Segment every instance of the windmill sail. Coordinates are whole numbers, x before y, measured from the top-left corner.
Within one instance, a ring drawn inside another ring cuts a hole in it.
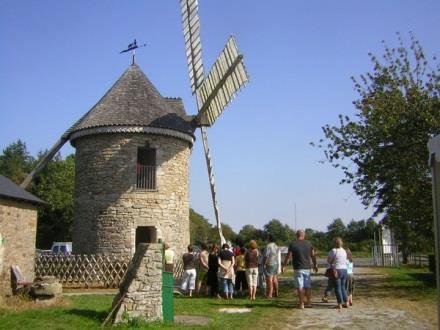
[[[203,126],[211,126],[220,115],[239,90],[248,82],[249,78],[243,62],[243,57],[238,50],[235,39],[231,37],[207,76],[200,87],[200,93],[202,106],[197,117],[198,123]]]
[[[196,90],[199,88],[204,78],[204,72],[202,60],[202,52],[200,36],[200,23],[198,13],[198,0],[181,0],[180,2],[181,6],[182,20],[185,44],[187,60],[192,93],[195,94]]]
[[[52,147],[43,157],[38,163],[34,169],[28,174],[24,180],[20,185],[22,188],[26,188],[36,175],[42,170],[61,148],[68,140],[68,137],[64,134]]]
[[[200,22],[198,14],[198,0],[180,0],[181,8],[182,20],[185,44],[189,73],[191,87],[192,93],[196,95],[197,106],[199,111],[203,106],[202,99],[200,95],[200,87],[204,79],[204,72],[202,60],[202,53],[200,37]],[[208,137],[206,127],[201,127],[201,132],[205,155],[205,159],[207,164],[211,193],[218,232],[220,237],[221,244],[226,242],[222,232],[220,216],[216,195],[215,181],[212,161],[208,144]]]

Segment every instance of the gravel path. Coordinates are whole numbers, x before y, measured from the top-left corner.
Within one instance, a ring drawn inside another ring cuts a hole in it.
[[[380,284],[385,276],[380,274],[373,268],[357,268],[356,280],[357,286],[354,296],[354,306],[347,309],[337,310],[331,308],[336,305],[334,296],[330,303],[320,303],[320,297],[315,297],[312,299],[313,303],[313,308],[307,308],[303,310],[296,309],[292,309],[286,325],[285,329],[396,329],[402,330],[411,329],[438,329],[436,317],[436,308],[435,304],[429,304],[425,302],[418,302],[400,298],[393,299],[389,294],[380,297],[376,297],[375,292],[381,292]],[[327,279],[322,276],[317,276],[313,278],[313,287],[321,286],[322,292],[325,287]]]

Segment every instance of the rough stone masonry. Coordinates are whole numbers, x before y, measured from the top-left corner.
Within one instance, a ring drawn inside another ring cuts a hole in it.
[[[162,259],[162,244],[152,243],[151,244],[141,243],[138,246],[135,254],[129,266],[118,293],[113,300],[113,323],[124,323],[133,318],[140,318],[149,321],[157,321],[163,319],[162,306],[162,272],[163,268]]]

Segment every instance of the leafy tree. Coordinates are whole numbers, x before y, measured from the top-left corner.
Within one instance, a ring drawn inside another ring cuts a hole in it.
[[[238,236],[241,241],[245,243],[250,241],[251,240],[256,240],[257,238],[257,233],[258,229],[257,229],[252,225],[248,225],[250,224],[243,226],[241,230],[239,231]]]
[[[271,221],[264,225],[264,230],[267,235],[267,236],[272,235],[276,242],[280,245],[286,245],[290,243],[294,238],[294,233],[292,229],[287,225],[283,225],[280,220],[274,219],[271,220]]]
[[[237,236],[237,241],[239,240],[245,245],[251,240],[256,240],[258,245],[262,246],[265,242],[265,234],[263,230],[255,228],[253,225],[246,225],[242,227]]]
[[[20,184],[31,170],[33,165],[35,161],[33,157],[28,153],[25,143],[19,139],[17,142],[13,142],[4,149],[2,155],[0,155],[0,174],[4,175],[17,184]]]
[[[191,244],[198,244],[204,242],[211,242],[211,235],[212,227],[208,220],[201,215],[196,212],[190,207],[190,238]]]
[[[73,200],[75,160],[73,155],[68,156],[63,160],[59,154],[54,159],[50,161],[34,180],[34,183],[30,190],[34,194],[49,204],[38,208],[37,239],[37,247],[42,248],[50,248],[53,241],[71,241],[71,235],[73,220]],[[43,157],[42,152],[39,157]]]
[[[305,232],[306,239],[310,241],[318,254],[322,254],[326,255],[327,251],[330,249],[331,245],[329,243],[330,239],[329,241],[327,233],[326,233],[308,228],[307,229],[306,227]]]
[[[222,231],[224,236],[227,241],[236,242],[237,236],[237,234],[235,233],[230,225],[223,223],[222,224]],[[213,227],[212,237],[215,237],[217,241],[218,239],[218,232],[216,226],[214,229]]]
[[[198,213],[191,208],[190,209],[190,238],[191,244],[210,243],[219,243],[220,239],[218,233],[217,227],[210,224],[208,220]],[[222,224],[222,229],[224,237],[229,241],[234,242],[236,241],[237,235],[233,230],[228,224]]]
[[[399,44],[398,48],[390,48],[384,43],[385,52],[381,58],[369,53],[373,66],[373,71],[353,80],[355,89],[359,94],[359,98],[353,102],[357,111],[355,119],[340,115],[338,126],[327,125],[323,127],[325,139],[320,142],[329,163],[336,167],[341,168],[345,176],[341,183],[349,183],[365,205],[374,207],[373,216],[382,216],[381,220],[392,228],[404,248],[411,242],[419,248],[429,242],[432,246],[432,228],[431,181],[428,157],[427,143],[430,137],[440,133],[440,67],[438,63],[430,65],[420,43],[411,35],[410,48],[406,47],[399,34]]]
[[[330,240],[333,240],[338,237],[345,238],[346,232],[346,227],[342,220],[339,218],[335,219],[334,219],[332,223],[330,223],[327,227],[328,232],[328,236]]]

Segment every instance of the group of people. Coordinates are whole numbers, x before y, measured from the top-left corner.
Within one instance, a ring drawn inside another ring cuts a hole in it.
[[[304,230],[297,230],[296,235],[296,240],[289,245],[287,255],[281,261],[281,253],[273,238],[269,236],[269,242],[265,248],[260,251],[255,240],[250,241],[247,249],[240,247],[233,249],[227,243],[223,244],[220,250],[218,245],[212,244],[209,253],[205,244],[201,244],[201,250],[197,257],[193,252],[193,247],[188,245],[188,252],[182,255],[184,273],[182,279],[181,289],[192,296],[194,289],[198,295],[204,285],[206,294],[215,297],[229,299],[233,299],[235,294],[243,294],[247,289],[249,300],[256,300],[257,287],[262,288],[264,296],[269,300],[278,296],[278,275],[283,272],[291,260],[293,268],[293,278],[300,309],[312,307],[312,294],[311,271],[318,272],[315,250],[310,241],[306,240]],[[338,238],[335,243],[335,247],[329,252],[327,260],[333,275],[329,277],[327,287],[321,301],[328,302],[328,297],[334,289],[337,301],[336,308],[340,309],[353,305],[352,297],[354,285],[353,270],[353,261],[350,250],[344,250],[342,239]]]

